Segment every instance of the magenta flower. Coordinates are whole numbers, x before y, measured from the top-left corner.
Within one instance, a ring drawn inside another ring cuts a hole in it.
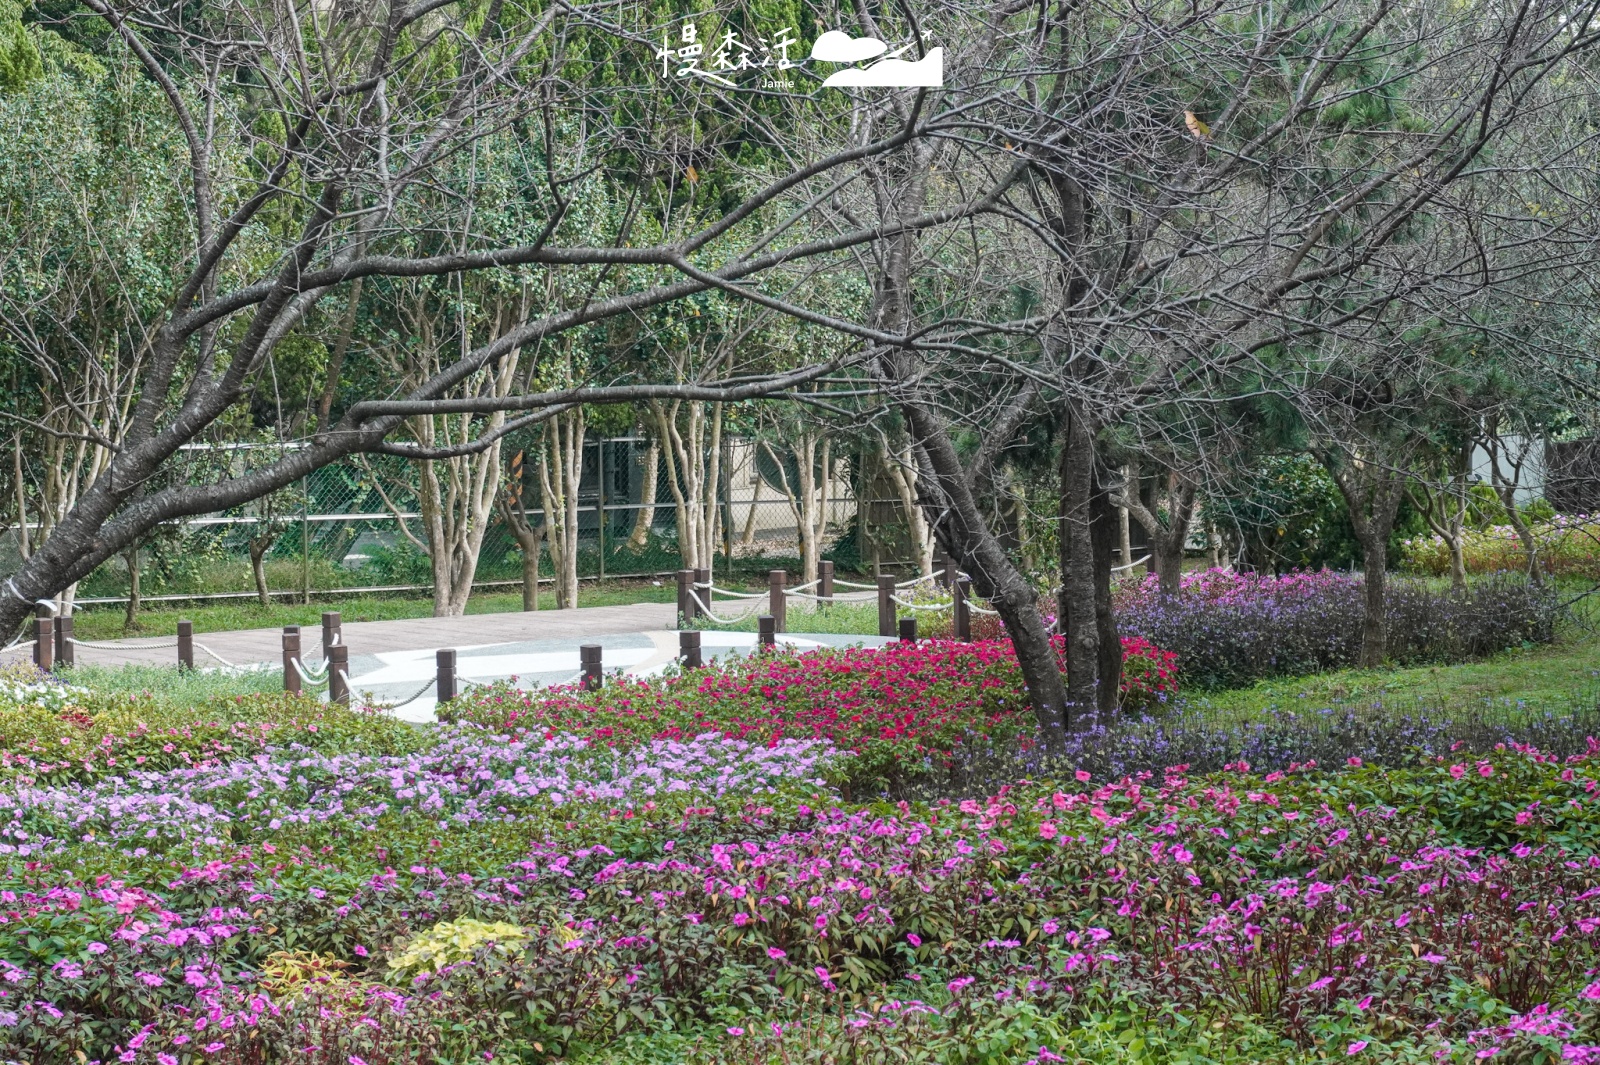
[[[769,947],[767,950],[768,957],[774,960],[780,960],[786,958],[786,952],[776,947]]]
[[[1368,1042],[1364,1040],[1358,1040],[1350,1044],[1347,1049],[1347,1056],[1352,1056],[1361,1052],[1368,1046]]]

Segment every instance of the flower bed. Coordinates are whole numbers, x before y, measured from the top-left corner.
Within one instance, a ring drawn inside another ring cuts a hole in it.
[[[1530,527],[1544,571],[1553,576],[1568,576],[1588,580],[1600,580],[1600,516],[1580,514],[1571,516],[1557,515],[1549,521],[1531,523]],[[1508,524],[1464,531],[1462,539],[1463,562],[1469,575],[1525,571],[1527,564],[1526,550],[1514,528]],[[1442,537],[1433,534],[1404,540],[1401,551],[1402,565],[1414,572],[1434,576],[1447,576],[1450,571],[1450,551]]]
[[[1123,591],[1116,605],[1122,632],[1141,636],[1176,654],[1185,683],[1203,687],[1238,687],[1274,675],[1294,675],[1353,665],[1358,659],[1362,637],[1364,588],[1361,576],[1324,570],[1273,576],[1212,570],[1184,574],[1179,595],[1163,597],[1153,576]],[[1390,580],[1387,597],[1389,658],[1398,663],[1463,661],[1529,642],[1551,641],[1561,609],[1559,595],[1515,579],[1476,581],[1462,596],[1414,582]]]
[[[914,1052],[953,1063],[981,1040],[996,1061],[1116,1060],[1132,1038],[1214,1061],[1479,1060],[1485,1051],[1531,1062],[1540,1048],[1594,1054],[1600,959],[1600,758],[1504,749],[1485,757],[1443,758],[1400,772],[1363,766],[1191,777],[1181,768],[1104,783],[1019,784],[981,800],[855,807],[820,789],[740,793],[583,790],[523,839],[513,860],[493,859],[505,826],[486,816],[451,823],[464,846],[441,859],[438,839],[406,841],[393,824],[432,815],[427,807],[304,820],[247,842],[203,839],[180,865],[113,877],[76,873],[84,842],[67,844],[50,865],[8,865],[0,895],[0,1056],[22,1060],[396,1065],[413,1060],[583,1060],[626,1038],[691,1039],[700,1060],[758,1060],[807,1048],[838,1060]],[[702,786],[755,753],[707,740]],[[342,845],[355,832],[394,844],[381,858]],[[459,783],[504,760],[483,751],[464,764]],[[580,750],[561,744],[517,758],[561,758]],[[643,760],[620,764],[633,780]]]
[[[968,643],[925,641],[912,645],[758,656],[656,679],[620,678],[594,694],[571,688],[532,693],[504,684],[470,691],[445,710],[450,720],[550,737],[570,733],[625,747],[650,739],[680,740],[707,733],[768,745],[795,738],[826,741],[850,755],[842,769],[856,785],[878,787],[906,780],[966,745],[1008,740],[1031,733],[1032,715],[1021,693],[1020,670],[1008,640]],[[1175,657],[1142,639],[1124,641],[1125,674],[1123,698],[1131,710],[1148,710],[1177,695]]]

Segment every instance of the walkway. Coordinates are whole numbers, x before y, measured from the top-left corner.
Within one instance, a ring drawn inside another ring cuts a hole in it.
[[[621,606],[352,623],[342,625],[343,641],[350,651],[349,669],[352,691],[368,702],[403,703],[395,712],[404,721],[434,721],[435,650],[455,647],[461,688],[508,679],[523,689],[570,682],[580,673],[579,646],[586,643],[600,643],[605,671],[621,670],[630,675],[651,675],[663,671],[679,654],[675,604],[648,603]],[[275,674],[281,669],[281,628],[196,634],[196,642],[238,666],[258,666]],[[138,647],[142,644],[172,644],[171,637],[106,641],[113,646],[78,647],[77,661],[86,665],[171,664],[177,660],[174,647]],[[757,641],[753,633],[703,632],[701,649],[705,659],[750,653]],[[888,641],[878,636],[785,634],[778,638],[786,645],[801,650],[824,646],[877,645]],[[305,656],[320,665],[320,629],[315,626],[301,627]],[[202,669],[217,665],[197,645],[196,665]],[[5,656],[14,659],[30,653],[30,643]]]

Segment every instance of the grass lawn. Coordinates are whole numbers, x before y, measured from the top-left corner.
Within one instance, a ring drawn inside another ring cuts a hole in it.
[[[122,606],[86,608],[74,614],[75,633],[81,638],[92,640],[116,639],[128,636],[160,636],[176,634],[179,619],[192,620],[198,633],[319,624],[323,610],[338,609],[344,622],[408,619],[433,616],[432,598],[375,595],[346,598],[314,597],[311,605],[276,602],[264,608],[258,602],[241,600],[208,603],[162,604],[140,611],[137,630],[126,631]],[[580,583],[579,607],[610,606],[646,602],[672,602],[676,595],[676,586],[664,581],[658,585],[647,579]],[[522,609],[521,591],[478,594],[468,601],[466,614],[517,612]],[[546,590],[541,596],[541,609],[554,608],[554,595]]]
[[[1246,718],[1273,707],[1383,702],[1392,704],[1416,701],[1437,706],[1516,701],[1532,706],[1564,707],[1582,699],[1591,702],[1600,699],[1600,635],[1586,629],[1570,632],[1553,645],[1518,648],[1472,663],[1405,668],[1347,669],[1306,676],[1265,680],[1246,688],[1203,694],[1191,700],[1192,706],[1213,711],[1220,717]]]

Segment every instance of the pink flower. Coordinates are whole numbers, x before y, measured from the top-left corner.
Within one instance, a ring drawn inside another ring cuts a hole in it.
[[[226,1043],[219,1041],[207,1045],[204,1049],[207,1054],[215,1053],[225,1048]],[[365,1062],[356,1063],[352,1061],[352,1065],[365,1065]]]
[[[1460,779],[1465,774],[1465,765],[1457,764],[1451,766],[1449,770],[1450,775],[1456,779]]]
[[[1357,1011],[1364,1011],[1369,1008],[1373,1000],[1373,995],[1366,995],[1356,1006]]]
[[[1086,783],[1090,781],[1092,775],[1088,772],[1083,770],[1079,770],[1074,774],[1077,780],[1082,783]]]
[[[1351,1056],[1360,1053],[1368,1046],[1368,1042],[1363,1040],[1358,1040],[1350,1044],[1347,1049],[1347,1056]]]
[[[1481,762],[1478,767],[1478,771],[1481,777],[1486,778],[1491,777],[1494,771],[1493,766],[1487,762]]]
[[[87,948],[90,953],[97,955],[105,953],[109,948],[103,943],[96,941],[88,944]]]
[[[737,1037],[745,1035],[745,1029],[738,1026],[729,1026],[726,1030],[729,1035]]]
[[[1046,839],[1053,839],[1057,834],[1058,830],[1055,824],[1047,821],[1040,824],[1039,829],[1040,836]]]
[[[368,957],[369,955],[368,949],[361,945],[354,946],[354,953],[360,957]]]
[[[1362,764],[1362,760],[1358,757],[1351,757],[1347,759],[1347,764],[1352,767],[1360,767]],[[1363,1043],[1359,1045],[1363,1047],[1367,1044]],[[1351,1052],[1355,1052],[1353,1049]]]
[[[1580,997],[1592,1001],[1600,1001],[1600,980],[1586,986],[1580,994]]]
[[[908,933],[906,938],[912,947],[921,947],[922,941],[920,937],[914,933]]]
[[[159,1065],[178,1065],[178,1060],[174,1055],[167,1053],[161,1053],[156,1056]]]
[[[776,947],[769,947],[767,950],[768,957],[774,960],[780,960],[786,958],[786,952]]]
[[[1432,952],[1421,955],[1421,960],[1433,964],[1443,964],[1447,959],[1442,955]]]

